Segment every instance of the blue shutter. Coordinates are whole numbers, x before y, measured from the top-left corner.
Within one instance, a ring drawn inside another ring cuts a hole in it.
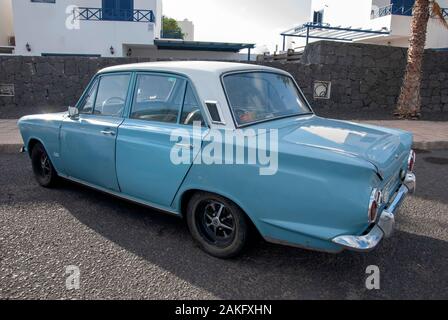
[[[121,14],[120,15],[120,20],[131,21],[133,20],[134,0],[117,0],[118,2],[119,9]]]
[[[103,20],[110,20],[129,21],[133,21],[134,0],[103,0],[102,2],[103,16]]]

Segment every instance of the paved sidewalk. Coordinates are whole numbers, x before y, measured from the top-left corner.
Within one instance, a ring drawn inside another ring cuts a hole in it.
[[[375,120],[370,121],[362,121],[362,122],[381,126],[400,129],[412,132],[414,136],[413,148],[418,149],[425,150],[448,149],[448,122],[440,121],[400,120]]]
[[[427,150],[444,149],[448,149],[448,122],[424,121],[400,120],[374,120],[370,121],[357,121],[386,127],[397,128],[413,132],[414,136],[414,143],[413,147],[417,149]],[[0,152],[18,152],[23,143],[17,127],[17,120],[4,120],[0,119]]]
[[[22,138],[19,132],[17,125],[17,119],[11,120],[7,119],[7,120],[0,119],[0,152],[7,152],[9,153],[14,152],[18,152],[23,144]]]

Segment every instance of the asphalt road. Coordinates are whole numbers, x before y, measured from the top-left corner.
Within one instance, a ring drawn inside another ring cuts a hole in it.
[[[57,189],[49,190],[39,187],[33,178],[29,160],[25,154],[0,154],[0,299],[123,299],[127,298],[164,299],[322,299],[400,299],[404,298],[417,299],[448,299],[448,151],[434,151],[430,153],[418,153],[416,172],[418,178],[416,195],[406,199],[397,220],[397,229],[392,238],[385,241],[374,251],[366,254],[346,252],[336,255],[314,252],[257,241],[238,259],[224,261],[209,256],[194,245],[183,221],[66,181]],[[80,289],[67,291],[65,284],[67,276],[65,268],[74,264],[80,268]],[[380,270],[380,290],[365,289],[366,269],[370,265],[377,265]]]

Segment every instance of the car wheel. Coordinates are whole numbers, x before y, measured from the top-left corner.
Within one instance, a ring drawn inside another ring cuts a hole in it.
[[[31,158],[33,171],[36,179],[39,184],[44,187],[51,187],[55,185],[57,178],[57,174],[49,158],[47,153],[42,144],[38,143],[31,149]]]
[[[229,258],[238,255],[242,250],[248,238],[248,224],[244,212],[235,204],[231,201],[220,196],[209,193],[199,192],[192,196],[188,204],[187,211],[187,221],[189,229],[193,237],[199,244],[204,251],[216,257],[223,258]]]

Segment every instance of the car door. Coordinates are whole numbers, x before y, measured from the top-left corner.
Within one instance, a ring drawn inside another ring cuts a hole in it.
[[[61,156],[65,171],[68,176],[94,185],[119,192],[119,187],[116,175],[115,163],[116,140],[118,127],[123,121],[123,113],[129,97],[129,86],[131,74],[127,73],[118,73],[116,74],[107,74],[97,77],[81,102],[78,106],[79,112],[78,116],[64,120],[61,127]]]
[[[133,100],[129,115],[120,126],[117,141],[117,176],[123,193],[141,200],[164,207],[169,207],[175,195],[191,165],[191,161],[197,155],[200,150],[202,138],[207,131],[202,115],[202,111],[192,87],[186,78],[167,74],[139,73],[136,78]],[[189,160],[181,163],[173,159],[173,155],[181,153],[189,156]],[[199,124],[194,130],[193,123]]]

